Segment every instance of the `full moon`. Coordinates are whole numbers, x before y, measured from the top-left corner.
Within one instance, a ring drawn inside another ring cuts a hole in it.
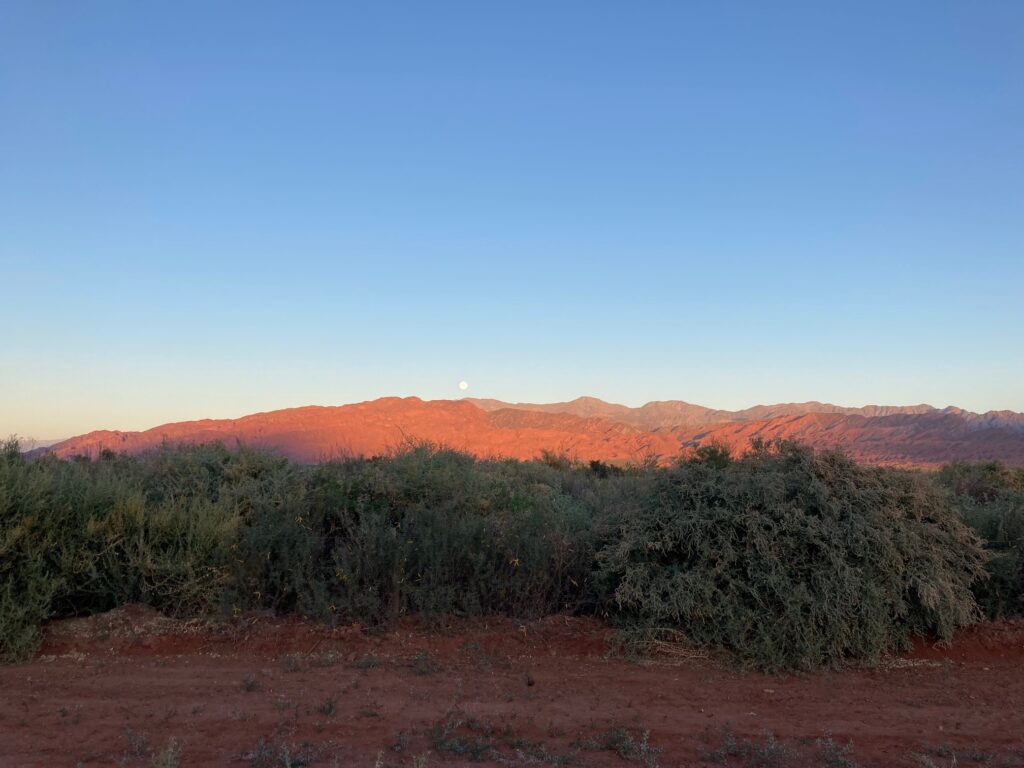
[[[467,390],[469,385],[467,384],[469,383],[464,380],[463,380],[458,383],[458,388],[463,391]]]

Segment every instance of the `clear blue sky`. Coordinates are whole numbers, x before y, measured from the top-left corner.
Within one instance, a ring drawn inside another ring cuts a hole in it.
[[[458,398],[461,378],[474,396],[547,402],[589,394],[629,404],[674,397],[720,408],[815,398],[845,404],[926,402],[982,410],[1024,406],[1024,2],[785,3],[465,2],[8,2],[0,5],[0,410],[0,432],[50,439],[97,428],[143,428],[167,421],[399,395]]]

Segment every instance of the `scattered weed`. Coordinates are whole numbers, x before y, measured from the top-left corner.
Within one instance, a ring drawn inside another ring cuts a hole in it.
[[[816,741],[820,754],[826,768],[859,768],[858,764],[852,759],[852,744],[840,744],[834,741],[830,732],[826,731]]]
[[[152,768],[179,768],[181,761],[181,749],[176,739],[171,738],[163,750],[153,757],[152,764]]]
[[[406,750],[409,742],[410,734],[404,730],[400,730],[396,735],[395,739],[390,747],[393,752],[400,753]]]
[[[657,768],[658,764],[657,758],[664,750],[649,744],[649,731],[644,731],[638,740],[625,727],[617,726],[604,731],[592,738],[575,740],[571,746],[577,749],[586,750],[601,750],[614,752],[624,759],[640,761],[646,768]]]
[[[372,654],[367,654],[356,662],[356,667],[360,669],[367,670],[377,668],[380,664],[379,658]]]
[[[252,768],[300,768],[311,765],[319,756],[319,751],[314,749],[310,743],[304,742],[299,745],[290,745],[281,741],[273,743],[261,738],[253,751],[243,756],[247,760]]]
[[[428,651],[422,650],[416,653],[413,660],[413,668],[416,674],[421,675],[427,675],[432,674],[439,669]]]
[[[1000,755],[977,747],[954,748],[948,744],[927,745],[914,755],[915,761],[923,768],[946,768],[970,764],[978,764],[994,768],[1012,765],[1024,765],[1024,761],[1017,762],[1019,758],[1024,757],[1024,752],[1013,757],[1013,753]]]
[[[720,746],[710,751],[702,749],[698,750],[698,756],[703,762],[726,763],[728,758],[738,758],[744,768],[785,768],[793,757],[793,753],[783,743],[779,742],[771,731],[766,731],[761,740],[739,739],[730,727],[722,729]]]
[[[149,749],[148,739],[144,734],[136,732],[129,726],[124,729],[126,739],[128,743],[126,754],[135,757],[141,757],[148,753]]]
[[[341,660],[341,656],[333,652],[328,652],[326,653],[317,654],[310,657],[310,663],[314,666],[320,668],[324,668],[337,665]]]
[[[476,733],[472,736],[460,735],[457,730],[465,723],[460,719],[456,719],[450,714],[446,720],[435,725],[430,731],[430,740],[432,748],[438,753],[447,754],[463,757],[475,762],[480,762],[490,758],[495,752],[494,744],[479,735],[480,729],[478,724]]]
[[[333,717],[337,711],[337,697],[332,697],[327,698],[317,706],[317,712],[328,717]]]
[[[294,702],[292,700],[282,697],[276,698],[273,705],[276,711],[283,712],[294,706]]]

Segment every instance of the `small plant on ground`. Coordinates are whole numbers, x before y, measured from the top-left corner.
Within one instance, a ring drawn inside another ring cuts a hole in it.
[[[163,750],[153,757],[152,764],[152,768],[178,768],[181,764],[181,749],[176,739],[171,738]]]
[[[429,652],[422,650],[416,653],[413,660],[413,668],[416,674],[421,675],[428,675],[438,671],[438,668]]]
[[[317,712],[328,717],[333,717],[337,711],[337,697],[332,697],[327,698],[317,706]]]
[[[444,721],[433,726],[430,733],[431,745],[435,752],[466,758],[475,762],[481,762],[491,758],[495,753],[495,747],[494,743],[480,736],[478,727],[472,736],[458,733],[460,727],[466,724],[463,720],[456,718],[452,713]]]
[[[325,652],[310,657],[310,662],[313,666],[322,668],[334,666],[340,662],[341,658],[339,654],[332,652]]]
[[[658,757],[664,750],[650,744],[648,731],[643,731],[637,739],[627,728],[620,726],[615,726],[588,739],[577,739],[572,744],[573,748],[587,750],[601,750],[614,752],[622,759],[639,761],[647,768],[658,768]]]
[[[816,741],[821,757],[826,768],[859,768],[858,764],[852,759],[852,744],[838,744],[832,737],[831,733],[826,731]]]
[[[148,753],[149,749],[148,739],[144,734],[136,732],[129,726],[124,729],[126,739],[128,744],[126,754],[135,757],[141,757]]]
[[[312,765],[320,753],[308,741],[298,745],[291,745],[282,741],[271,742],[262,737],[254,750],[244,756],[252,768],[301,768]]]
[[[766,731],[760,740],[740,738],[729,728],[724,728],[721,733],[719,746],[712,750],[698,749],[698,758],[706,763],[726,764],[730,758],[739,759],[742,768],[786,768],[794,756],[790,748],[778,740],[771,731]]]
[[[1024,765],[1020,758],[1024,756],[1024,749],[1015,757],[1011,755],[998,755],[988,750],[975,747],[954,748],[948,743],[934,745],[927,745],[914,755],[914,760],[924,768],[947,768],[947,766],[964,766],[973,764],[1003,768],[1008,765]]]
[[[404,730],[400,730],[396,735],[395,739],[392,743],[390,748],[393,752],[400,753],[405,751],[408,746],[410,734]]]
[[[282,697],[276,698],[273,705],[276,711],[283,712],[294,706],[294,702],[289,699]]]

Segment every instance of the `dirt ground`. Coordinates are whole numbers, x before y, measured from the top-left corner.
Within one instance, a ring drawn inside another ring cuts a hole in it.
[[[383,634],[252,615],[227,622],[176,621],[132,605],[101,616],[53,623],[36,660],[0,668],[0,766],[359,766],[383,768],[476,763],[566,766],[804,766],[1024,766],[1024,622],[987,623],[961,633],[948,651],[922,644],[913,653],[887,660],[881,667],[798,676],[770,676],[740,671],[692,652],[663,653],[639,663],[610,652],[609,629],[594,620],[557,616],[523,624],[504,619],[460,621],[446,628],[428,629],[411,619]]]

